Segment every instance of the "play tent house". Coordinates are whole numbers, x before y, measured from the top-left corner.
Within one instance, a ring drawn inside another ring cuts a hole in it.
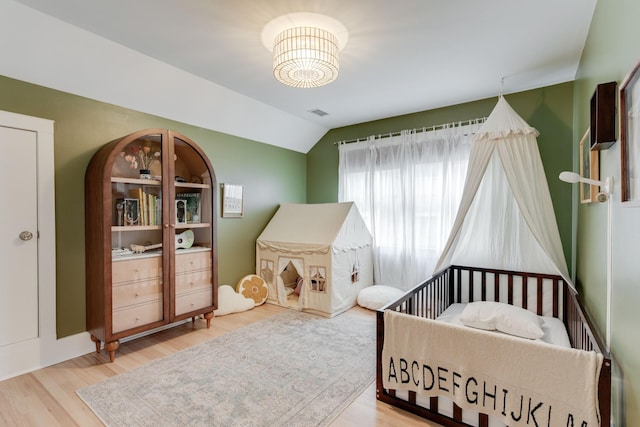
[[[559,274],[571,284],[547,182],[537,143],[537,130],[528,125],[512,108],[501,95],[495,108],[474,138],[462,199],[449,239],[436,266],[435,271],[454,265],[555,274]]]
[[[329,317],[342,313],[355,305],[359,291],[373,284],[372,238],[354,202],[319,204],[282,204],[256,241],[256,273],[264,279],[268,288],[267,302]]]

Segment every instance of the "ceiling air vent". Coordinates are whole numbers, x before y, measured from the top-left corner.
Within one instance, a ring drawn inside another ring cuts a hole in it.
[[[309,112],[318,116],[321,117],[328,115],[329,113],[326,112],[318,108],[314,108],[316,109],[309,110]]]

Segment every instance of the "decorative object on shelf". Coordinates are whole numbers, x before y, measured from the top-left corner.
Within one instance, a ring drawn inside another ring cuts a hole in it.
[[[139,169],[140,177],[142,179],[151,179],[151,166],[154,162],[158,161],[161,154],[159,150],[155,149],[152,145],[150,141],[145,141],[143,145],[131,145],[128,147],[129,155],[125,150],[119,154],[128,162],[131,169]]]
[[[182,233],[175,235],[175,249],[190,249],[193,245],[195,236],[192,230],[187,230]],[[135,253],[142,253],[150,250],[157,249],[162,247],[162,242],[157,244],[146,245],[132,244],[130,249]]]
[[[262,31],[262,41],[266,48],[273,52],[273,69],[274,77],[283,84],[298,88],[310,88],[322,86],[331,83],[338,77],[339,67],[339,51],[344,48],[348,40],[348,31],[340,22],[328,16],[314,13],[291,13],[277,18],[269,22]]]
[[[259,276],[252,274],[244,277],[240,280],[237,286],[237,291],[245,297],[250,298],[255,302],[255,306],[258,306],[262,304],[266,301],[268,294],[268,289],[264,280]]]
[[[584,135],[580,142],[580,167],[579,174],[583,177],[595,180],[599,180],[599,152],[590,150],[590,130],[588,129]],[[580,183],[580,203],[588,203],[596,201],[596,197],[598,193],[598,187],[581,182]]]
[[[221,184],[222,192],[222,217],[228,217],[230,218],[243,216],[243,185]]]
[[[616,142],[615,114],[616,110],[616,89],[617,83],[615,81],[607,83],[598,84],[590,102],[590,142],[591,150],[601,150],[606,149]]]
[[[628,205],[640,206],[640,82],[640,60],[634,67],[622,83],[620,87],[620,105],[621,113],[620,117],[621,133],[620,137],[621,143],[621,180],[622,202]]]

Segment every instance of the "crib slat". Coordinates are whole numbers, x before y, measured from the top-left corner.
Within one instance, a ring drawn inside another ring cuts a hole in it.
[[[537,280],[537,309],[536,313],[539,315],[543,315],[543,282],[542,277],[538,277]]]
[[[513,305],[513,277],[512,273],[507,275],[508,279],[508,304]]]
[[[553,317],[559,318],[558,317],[558,310],[559,306],[558,297],[559,279],[557,279],[553,281],[553,304],[552,302]]]
[[[460,422],[462,421],[462,408],[461,408],[457,405],[454,402],[453,404],[453,419]]]

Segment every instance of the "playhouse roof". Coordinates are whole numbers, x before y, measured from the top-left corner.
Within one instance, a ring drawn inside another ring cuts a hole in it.
[[[265,228],[257,240],[257,246],[290,253],[326,253],[330,250],[337,253],[356,248],[370,245],[372,238],[354,202],[345,202],[341,203],[309,204],[282,204]]]

